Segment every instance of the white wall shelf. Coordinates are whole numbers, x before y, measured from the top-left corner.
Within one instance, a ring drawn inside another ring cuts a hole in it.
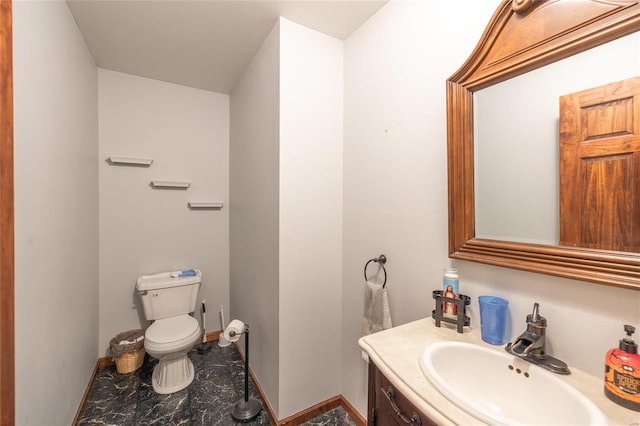
[[[120,156],[111,156],[106,160],[112,165],[127,165],[134,166],[149,167],[152,163],[154,159],[144,158],[124,157]]]
[[[190,182],[182,181],[173,181],[155,180],[151,180],[151,186],[155,189],[188,189],[190,185]]]
[[[201,202],[189,201],[188,204],[188,208],[191,210],[221,210],[223,207],[223,203],[217,202]]]

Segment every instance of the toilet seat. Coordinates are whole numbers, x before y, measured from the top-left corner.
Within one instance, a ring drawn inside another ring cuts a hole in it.
[[[146,329],[145,336],[145,347],[148,352],[160,351],[163,352],[171,352],[180,349],[186,345],[193,345],[200,335],[200,328],[197,320],[188,314],[157,320]]]

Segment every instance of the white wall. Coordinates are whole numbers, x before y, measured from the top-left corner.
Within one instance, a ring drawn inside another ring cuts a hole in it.
[[[96,362],[98,321],[98,165],[97,71],[94,62],[64,1],[26,2],[13,2],[14,45],[15,217],[15,303],[16,425],[55,425],[71,424]]]
[[[229,132],[229,96],[111,71],[99,68],[99,97],[100,259],[100,313],[99,356],[106,356],[110,339],[120,331],[147,326],[134,286],[139,275],[198,267],[203,275],[199,298],[206,299],[209,311],[208,332],[221,329],[217,314],[220,305],[229,306],[229,211],[228,204]],[[149,168],[108,165],[108,156],[122,156],[152,158],[154,163]],[[186,190],[164,190],[150,188],[150,180],[169,180],[188,181],[192,185]],[[222,210],[188,210],[187,201],[212,201],[225,203]],[[200,319],[200,303],[195,316]]]
[[[280,400],[279,417],[283,418],[305,409],[340,393],[341,366],[339,329],[341,325],[342,211],[343,73],[343,42],[281,18],[280,25],[280,291]]]
[[[366,369],[357,347],[362,309],[362,268],[367,259],[382,253],[387,254],[388,288],[394,326],[430,315],[433,305],[431,291],[441,287],[442,268],[452,264],[460,270],[460,291],[474,298],[470,310],[472,326],[479,326],[477,295],[494,294],[510,300],[511,330],[513,338],[525,329],[525,319],[535,302],[540,302],[541,313],[548,320],[547,341],[549,352],[575,367],[600,377],[606,350],[616,346],[624,323],[637,324],[640,320],[640,296],[638,292],[461,261],[451,261],[447,256],[446,104],[445,99],[445,80],[461,66],[471,52],[499,2],[464,1],[457,2],[392,1],[348,38],[345,44],[344,234],[343,301],[343,370],[342,393],[364,414],[366,410]]]
[[[250,361],[251,367],[264,391],[270,405],[276,410],[278,406],[279,357],[280,353],[279,324],[279,131],[279,24],[273,29],[231,93],[230,196],[231,309],[230,318],[238,318],[250,325]]]
[[[341,367],[339,330],[341,314],[342,162],[342,42],[281,18],[231,94],[231,190],[232,208],[231,231],[231,286],[233,315],[251,324],[251,365],[276,415],[282,419],[338,394],[340,390]]]

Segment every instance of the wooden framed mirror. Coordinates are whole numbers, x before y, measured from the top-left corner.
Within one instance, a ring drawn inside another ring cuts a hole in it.
[[[493,15],[474,51],[460,69],[447,80],[448,189],[449,193],[449,256],[454,258],[626,288],[640,290],[640,253],[511,241],[500,239],[477,238],[474,178],[474,92],[596,47],[636,32],[640,31],[640,2],[625,0],[504,0]],[[635,117],[640,116],[640,106]]]

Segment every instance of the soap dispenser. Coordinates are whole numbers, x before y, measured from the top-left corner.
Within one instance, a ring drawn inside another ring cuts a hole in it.
[[[612,349],[607,352],[605,360],[605,376],[604,391],[606,396],[614,402],[622,406],[636,411],[640,411],[640,357],[637,344],[630,338],[635,331],[635,327],[628,325],[623,326],[627,336],[619,341],[619,348]]]

